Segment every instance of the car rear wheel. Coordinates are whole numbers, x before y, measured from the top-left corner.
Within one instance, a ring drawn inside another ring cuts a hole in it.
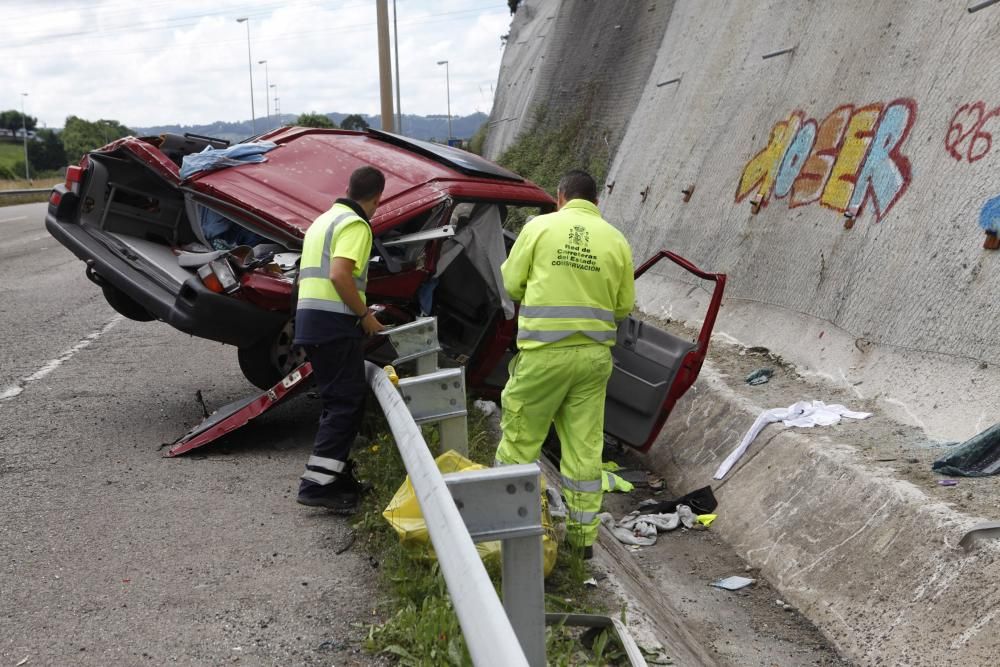
[[[292,370],[305,361],[305,356],[301,348],[293,347],[294,333],[294,320],[289,320],[276,335],[262,340],[255,345],[238,349],[238,359],[241,370],[248,381],[259,388],[268,389],[275,385]]]
[[[152,321],[156,319],[147,309],[133,299],[117,288],[109,284],[103,284],[102,289],[103,293],[107,301],[112,308],[120,314],[127,318],[135,321],[144,322]]]

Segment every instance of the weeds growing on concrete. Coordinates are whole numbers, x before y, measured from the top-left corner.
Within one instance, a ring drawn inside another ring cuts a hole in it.
[[[380,514],[406,476],[405,468],[378,409],[370,412],[364,431],[368,444],[354,454],[363,478],[373,485],[355,527],[359,540],[379,563],[385,597],[379,606],[384,621],[368,629],[364,647],[371,652],[394,656],[400,664],[410,666],[471,665],[471,660],[444,582],[436,562],[423,551],[412,551],[401,546],[396,534]],[[560,548],[556,566],[546,582],[546,606],[549,611],[601,612],[606,601],[593,599],[583,582],[591,576],[580,554],[564,547]],[[579,630],[558,626],[547,629],[547,652],[550,665],[616,665],[623,655],[603,634],[596,639],[590,652],[579,641]],[[469,459],[488,466],[493,460],[498,437],[488,419],[469,405]],[[487,569],[498,591],[500,584],[499,567],[488,564]],[[437,451],[437,433],[427,428],[425,437],[433,451]]]
[[[593,136],[595,132],[585,110],[581,110],[571,116],[561,119],[551,118],[547,107],[542,106],[536,109],[531,129],[523,133],[498,159],[499,164],[534,182],[554,197],[559,179],[566,172],[573,169],[584,169],[592,175],[600,188],[606,178],[610,157],[610,148],[601,137]],[[523,220],[511,220],[512,216],[508,218],[509,227],[516,231],[523,225]]]

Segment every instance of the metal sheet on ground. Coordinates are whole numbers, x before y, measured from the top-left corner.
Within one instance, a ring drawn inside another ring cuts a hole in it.
[[[310,384],[307,380],[312,376],[312,365],[308,362],[295,369],[270,389],[262,393],[230,403],[220,408],[198,425],[175,442],[168,451],[167,456],[172,457],[181,455],[214,442],[223,436],[244,426],[254,419],[297,393]]]

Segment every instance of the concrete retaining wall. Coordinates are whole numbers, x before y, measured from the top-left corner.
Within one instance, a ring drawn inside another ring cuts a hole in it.
[[[1000,253],[984,250],[980,218],[999,218],[1000,147],[994,148],[991,133],[1000,127],[1000,71],[990,64],[1000,5],[970,15],[962,2],[691,0],[617,3],[576,0],[528,1],[517,11],[503,65],[487,148],[493,157],[512,141],[537,103],[565,111],[576,107],[579,97],[557,85],[569,72],[598,84],[587,88],[594,109],[607,110],[610,127],[622,113],[630,116],[607,181],[614,186],[601,204],[607,218],[627,231],[637,259],[668,246],[709,269],[730,274],[728,298],[717,330],[747,344],[767,346],[804,370],[821,374],[877,402],[878,409],[924,428],[932,437],[962,439],[1000,420],[1000,340],[998,291]],[[654,315],[696,319],[705,295],[681,275],[667,271],[640,286],[640,307]],[[661,22],[664,30],[648,73],[645,68]],[[694,196],[684,204],[680,190],[694,185]],[[787,48],[795,51],[767,59],[761,55]],[[585,48],[595,34],[606,47]],[[857,215],[846,230],[844,211]],[[606,49],[608,38],[622,49]]]
[[[957,546],[964,532],[979,520],[958,512],[910,482],[898,479],[891,469],[867,464],[853,445],[852,429],[781,430],[780,424],[766,429],[722,483],[712,482],[719,504],[719,518],[711,525],[779,590],[783,597],[819,626],[841,652],[863,665],[995,665],[999,661],[995,631],[1000,608],[1000,546],[985,541],[969,554]],[[669,487],[680,494],[705,485],[763,407],[733,390],[710,362],[703,368],[700,379],[676,407],[651,455],[653,467],[664,474]]]

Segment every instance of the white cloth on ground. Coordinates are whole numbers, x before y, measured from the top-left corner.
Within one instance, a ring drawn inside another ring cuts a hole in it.
[[[758,416],[737,447],[721,464],[714,475],[714,480],[722,479],[742,456],[763,428],[769,424],[780,421],[787,427],[810,428],[814,426],[825,426],[838,423],[842,417],[861,420],[870,417],[872,413],[856,412],[838,404],[828,405],[821,401],[800,401],[787,408],[777,408],[766,410]]]
[[[686,528],[690,528],[695,524],[696,518],[692,510],[687,505],[679,505],[676,513],[648,514],[640,514],[638,510],[631,512],[616,523],[610,513],[603,513],[599,515],[599,519],[619,541],[625,544],[644,546],[650,546],[656,543],[658,533],[671,531],[682,525]]]

